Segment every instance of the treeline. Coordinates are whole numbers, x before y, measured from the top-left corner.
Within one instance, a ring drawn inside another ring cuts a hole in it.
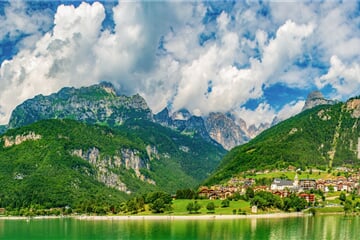
[[[135,213],[147,211],[145,210],[147,204],[152,213],[159,213],[168,212],[172,211],[172,198],[170,194],[163,192],[149,192],[151,193],[144,194],[133,198],[125,202],[121,203],[120,207],[119,212],[124,213],[137,214]]]

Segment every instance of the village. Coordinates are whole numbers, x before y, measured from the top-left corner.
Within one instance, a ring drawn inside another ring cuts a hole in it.
[[[337,175],[318,179],[305,177],[300,177],[297,171],[293,180],[281,178],[273,178],[273,179],[270,185],[259,185],[255,178],[232,177],[226,184],[218,185],[214,185],[210,187],[203,186],[199,188],[199,196],[203,198],[212,199],[228,199],[236,194],[245,195],[247,188],[252,188],[254,192],[265,191],[278,195],[282,198],[288,197],[291,194],[295,194],[304,199],[309,203],[314,203],[316,200],[314,192],[331,193],[337,192],[354,193],[360,196],[360,187],[359,183],[360,177],[360,172],[356,172],[352,170],[340,168],[337,170],[345,170],[345,176]]]

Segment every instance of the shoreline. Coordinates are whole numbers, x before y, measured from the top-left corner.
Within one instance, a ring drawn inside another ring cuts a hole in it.
[[[140,215],[118,216],[81,216],[75,217],[75,219],[82,220],[95,220],[93,221],[110,220],[120,221],[129,220],[158,220],[202,220],[223,220],[246,219],[263,219],[272,218],[270,219],[278,218],[301,217],[308,216],[308,214],[301,213],[295,212],[297,213],[278,213],[262,214],[240,215],[218,215],[214,214],[210,215],[162,215],[158,216],[154,215],[148,215],[144,216]]]
[[[103,216],[94,216],[88,215],[74,216],[36,216],[32,217],[20,216],[0,216],[0,220],[42,220],[51,219],[72,218],[77,220],[92,221],[135,221],[142,220],[146,221],[161,220],[173,221],[174,220],[224,220],[247,219],[266,219],[283,218],[304,217],[310,215],[300,212],[294,212],[292,213],[275,213],[261,214],[239,215],[218,215],[214,214],[204,215],[125,215]]]

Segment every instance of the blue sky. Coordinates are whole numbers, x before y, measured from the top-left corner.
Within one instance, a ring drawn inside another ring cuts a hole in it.
[[[203,2],[183,1],[84,1],[0,1],[0,124],[6,124],[14,107],[27,99],[39,94],[47,95],[65,86],[81,87],[104,81],[112,82],[123,94],[141,93],[155,113],[168,106],[174,111],[185,108],[194,114],[206,116],[210,112],[229,112],[247,121],[248,125],[270,122],[276,117],[283,119],[300,112],[309,91],[320,90],[328,98],[343,100],[360,93],[360,1],[354,1],[214,1]]]

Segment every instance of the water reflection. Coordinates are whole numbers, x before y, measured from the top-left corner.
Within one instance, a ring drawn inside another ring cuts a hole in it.
[[[340,215],[338,216],[323,216],[275,219],[253,219],[221,220],[169,220],[147,221],[140,220],[136,221],[89,221],[70,219],[34,220],[28,222],[20,220],[0,220],[0,239],[25,239],[29,240],[34,239],[38,240],[47,239],[99,239],[142,240],[151,240],[172,239],[181,240],[204,239],[208,240],[223,239],[236,239],[245,240],[254,239],[258,240],[305,239],[314,239],[318,240],[337,239],[345,240],[360,239],[359,236],[360,217],[345,217]]]

